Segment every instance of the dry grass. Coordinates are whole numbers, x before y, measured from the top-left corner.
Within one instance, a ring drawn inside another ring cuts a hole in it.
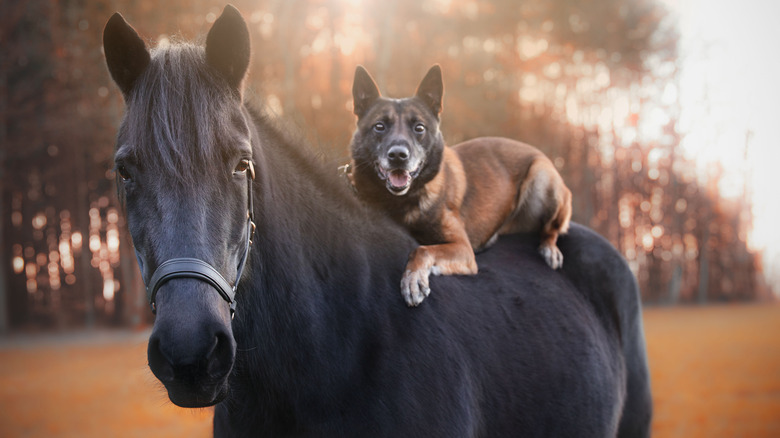
[[[179,408],[170,403],[164,390],[146,366],[146,340],[136,340],[97,345],[46,345],[20,349],[0,350],[0,437],[210,437],[212,410],[191,410]]]
[[[652,308],[644,313],[655,400],[654,437],[780,437],[780,306],[722,306],[702,308]],[[0,351],[0,437],[210,437],[212,410],[182,410],[169,403],[164,391],[147,369],[143,335],[106,342],[67,342],[3,347]]]
[[[645,311],[645,325],[654,394],[655,414],[653,428],[653,437],[780,437],[780,305],[742,305],[699,308],[667,308],[649,309]]]

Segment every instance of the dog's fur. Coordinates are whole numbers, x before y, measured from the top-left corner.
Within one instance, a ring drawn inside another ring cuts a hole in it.
[[[556,244],[558,235],[567,232],[571,215],[571,193],[549,159],[535,147],[509,139],[494,137],[477,138],[451,147],[446,146],[439,128],[443,94],[441,70],[436,64],[428,71],[413,97],[398,99],[382,98],[375,82],[363,67],[357,66],[353,87],[354,111],[358,119],[351,146],[352,157],[350,179],[360,197],[368,203],[386,212],[395,220],[408,228],[421,245],[410,256],[401,286],[403,295],[408,305],[417,306],[430,292],[428,279],[430,275],[477,274],[474,252],[489,247],[500,234],[537,231],[541,234],[540,254],[554,270],[562,266],[563,257]]]

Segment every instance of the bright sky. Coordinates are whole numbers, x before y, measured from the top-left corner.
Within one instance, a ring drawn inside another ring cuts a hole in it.
[[[719,162],[724,166],[725,174],[720,186],[722,195],[729,197],[743,196],[744,183],[752,195],[754,228],[749,238],[750,247],[764,252],[765,272],[776,293],[780,294],[780,175],[780,136],[777,132],[780,125],[780,27],[776,24],[780,13],[780,2],[773,0],[665,0],[668,5],[680,14],[681,52],[680,102],[682,110],[680,127],[684,134],[683,147],[690,157],[695,157],[702,171],[710,163]]]

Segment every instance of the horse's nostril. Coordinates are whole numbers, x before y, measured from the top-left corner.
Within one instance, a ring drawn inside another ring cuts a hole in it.
[[[207,358],[208,370],[208,374],[215,377],[225,375],[231,370],[233,362],[233,358],[235,350],[235,341],[225,333],[218,333],[214,338],[214,345]]]
[[[148,350],[147,354],[150,368],[158,379],[159,379],[164,383],[169,382],[174,380],[174,373],[173,368],[169,360],[163,352],[161,351],[159,338],[153,336],[149,341]]]
[[[167,351],[159,337],[153,335],[149,340],[148,351],[149,366],[153,373],[161,382],[168,384],[177,381],[198,381],[202,379],[221,379],[231,371],[234,359],[235,349],[235,341],[228,333],[220,332],[211,337],[211,342],[207,344],[203,343],[199,354],[196,348],[189,348],[182,351]]]

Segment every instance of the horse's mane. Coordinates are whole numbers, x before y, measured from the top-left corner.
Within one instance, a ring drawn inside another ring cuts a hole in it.
[[[337,167],[322,152],[318,152],[305,138],[303,134],[288,123],[270,114],[261,107],[256,105],[257,99],[250,96],[246,105],[254,122],[262,131],[262,148],[266,149],[273,148],[289,158],[294,163],[296,173],[305,175],[312,180],[314,187],[333,196],[328,198],[333,202],[339,202],[344,207],[364,210],[367,208],[350,192],[348,182],[339,175]]]
[[[211,72],[205,60],[205,51],[203,47],[187,43],[178,43],[151,50],[151,61],[145,71],[138,79],[128,100],[128,109],[123,123],[125,132],[145,136],[145,138],[119,138],[117,155],[133,154],[139,163],[158,169],[167,169],[166,173],[174,173],[185,183],[195,183],[200,176],[195,170],[221,162],[231,144],[223,138],[223,130],[236,121],[230,119],[231,92],[227,84]],[[127,152],[122,150],[126,143],[129,147]]]
[[[196,171],[222,162],[225,155],[230,154],[231,142],[225,140],[226,134],[240,122],[230,119],[230,106],[235,104],[233,92],[224,81],[212,72],[205,59],[205,49],[201,46],[183,41],[153,49],[149,66],[138,79],[129,98],[123,132],[146,136],[143,138],[119,138],[117,155],[134,154],[137,162],[169,174],[175,174],[183,184],[195,185],[202,176]],[[364,208],[348,190],[346,182],[339,178],[336,167],[327,168],[321,154],[317,154],[303,136],[276,118],[268,115],[266,110],[255,103],[263,99],[253,98],[251,92],[245,92],[246,107],[254,123],[261,130],[261,148],[276,148],[295,162],[298,171],[313,179],[317,188],[332,194],[337,201],[359,209]]]

